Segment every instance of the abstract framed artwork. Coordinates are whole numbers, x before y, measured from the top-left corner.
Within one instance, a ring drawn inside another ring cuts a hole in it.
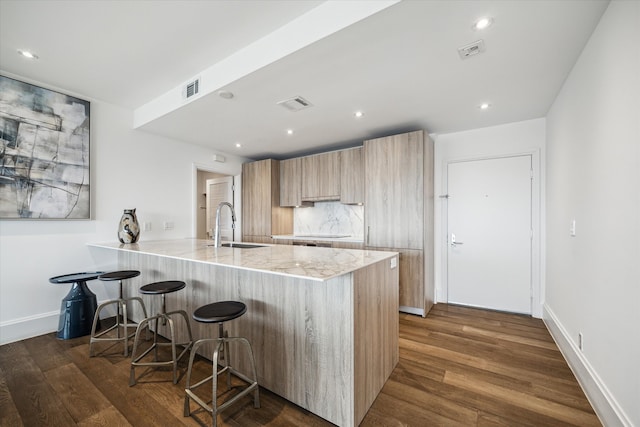
[[[0,75],[0,219],[90,219],[90,102]]]

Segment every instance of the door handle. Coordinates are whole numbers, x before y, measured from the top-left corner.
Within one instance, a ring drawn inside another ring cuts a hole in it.
[[[457,241],[456,240],[455,233],[454,235],[452,232],[451,237],[451,246],[461,245],[465,243]]]

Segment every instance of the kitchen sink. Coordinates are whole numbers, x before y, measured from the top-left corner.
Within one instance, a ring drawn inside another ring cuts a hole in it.
[[[255,248],[266,247],[263,245],[252,244],[244,243],[231,242],[229,243],[224,243],[220,246],[225,247],[237,248],[246,249]],[[212,245],[207,245],[210,246],[214,246]]]

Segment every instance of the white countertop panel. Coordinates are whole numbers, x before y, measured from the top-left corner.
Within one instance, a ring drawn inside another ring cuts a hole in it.
[[[397,256],[396,252],[326,248],[284,245],[264,245],[264,247],[247,249],[220,247],[214,248],[211,240],[193,239],[145,241],[132,244],[110,243],[92,243],[87,246],[134,252],[237,268],[319,281],[323,281],[352,272],[385,259]]]

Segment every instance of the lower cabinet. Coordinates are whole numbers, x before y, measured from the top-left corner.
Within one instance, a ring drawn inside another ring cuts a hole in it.
[[[271,244],[275,241],[269,236],[262,236],[244,235],[242,241],[243,239],[243,242],[251,243],[266,244]]]
[[[348,249],[354,249],[363,250],[364,248],[364,243],[354,242],[333,242],[332,245],[333,248]]]
[[[425,307],[425,285],[424,264],[424,250],[405,249],[368,247],[367,249],[374,250],[399,252],[399,303],[401,311],[406,311],[415,314],[422,311],[424,306],[424,315],[431,307]]]

